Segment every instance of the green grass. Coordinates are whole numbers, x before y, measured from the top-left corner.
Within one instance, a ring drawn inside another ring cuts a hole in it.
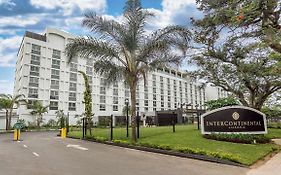
[[[275,150],[279,147],[271,143],[269,144],[242,144],[227,142],[211,140],[203,138],[200,132],[196,128],[196,126],[188,125],[182,125],[180,126],[176,126],[176,131],[174,134],[172,131],[172,127],[162,127],[140,128],[140,138],[138,141],[139,144],[144,145],[148,144],[151,145],[163,145],[167,146],[173,150],[177,150],[180,148],[187,148],[192,150],[196,150],[200,155],[200,152],[204,152],[204,154],[210,155],[218,153],[223,155],[228,153],[232,157],[234,157],[237,162],[247,165],[250,165],[262,158],[274,150]],[[126,141],[130,142],[130,138],[126,138],[126,128],[114,128],[114,139]],[[93,133],[95,137],[103,137],[109,139],[110,135],[110,130],[107,128],[102,129],[100,128],[94,128]],[[281,138],[281,129],[269,129],[269,134],[267,135],[271,138]],[[81,138],[83,133],[80,131],[74,131],[69,133],[69,137],[70,136]]]

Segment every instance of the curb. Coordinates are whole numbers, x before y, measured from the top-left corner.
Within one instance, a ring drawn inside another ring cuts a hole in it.
[[[219,159],[220,158],[215,158],[203,155],[193,154],[188,153],[184,153],[173,151],[164,150],[152,148],[147,147],[130,145],[118,143],[116,143],[109,141],[100,141],[92,139],[86,139],[88,138],[83,139],[69,136],[66,137],[68,138],[80,140],[81,140],[98,143],[114,146],[132,149],[149,152],[167,155],[179,157],[184,158],[189,158],[194,159],[211,162],[235,166],[247,168],[249,168],[248,166],[238,163],[227,160]]]
[[[57,129],[51,129],[47,130],[23,130],[20,132],[58,132],[61,130]],[[0,134],[7,134],[12,133],[15,131],[12,130],[8,131],[0,132]]]

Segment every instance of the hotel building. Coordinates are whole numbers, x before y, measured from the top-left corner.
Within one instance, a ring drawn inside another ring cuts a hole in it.
[[[62,110],[70,115],[70,124],[76,123],[75,115],[81,115],[84,111],[83,97],[84,87],[84,81],[82,75],[77,71],[83,71],[87,74],[92,91],[94,121],[97,121],[99,116],[109,116],[112,114],[115,116],[124,116],[122,112],[125,105],[125,100],[130,98],[130,92],[123,82],[117,82],[110,86],[106,86],[106,80],[94,72],[93,67],[93,61],[80,58],[75,59],[69,64],[64,52],[67,43],[76,36],[63,31],[51,28],[47,28],[43,34],[38,34],[26,31],[18,52],[18,59],[16,63],[15,77],[14,94],[24,94],[30,103],[36,100],[41,102],[44,106],[49,105],[49,111],[44,116],[46,123],[50,118],[55,118],[57,110]],[[139,82],[136,93],[137,101],[137,110],[142,114],[154,116],[156,111],[177,109],[183,104],[189,104],[189,108],[195,108],[196,104],[198,108],[204,108],[203,103],[207,101],[209,96],[214,99],[228,95],[219,89],[219,97],[214,90],[206,91],[206,87],[199,83],[193,82],[190,79],[184,72],[167,68],[162,69],[158,69],[148,74],[146,87],[142,81]],[[20,106],[17,111],[17,115],[27,121],[32,121],[36,118],[30,115],[30,110],[25,106]],[[211,87],[216,90],[218,87]],[[210,95],[206,94],[207,91]]]

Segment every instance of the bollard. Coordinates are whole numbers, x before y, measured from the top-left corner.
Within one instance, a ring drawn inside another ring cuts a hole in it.
[[[18,139],[18,133],[17,129],[14,129],[14,139],[12,140],[17,141]]]
[[[66,138],[66,128],[62,128],[61,131],[61,138],[64,138],[62,139]]]

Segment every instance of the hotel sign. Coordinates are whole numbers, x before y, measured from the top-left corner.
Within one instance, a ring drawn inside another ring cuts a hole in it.
[[[221,133],[228,133],[261,134],[266,134],[267,132],[266,119],[264,114],[259,111],[252,108],[241,106],[228,106],[230,107],[225,107],[214,110],[211,111],[201,116],[201,122],[202,134]]]

